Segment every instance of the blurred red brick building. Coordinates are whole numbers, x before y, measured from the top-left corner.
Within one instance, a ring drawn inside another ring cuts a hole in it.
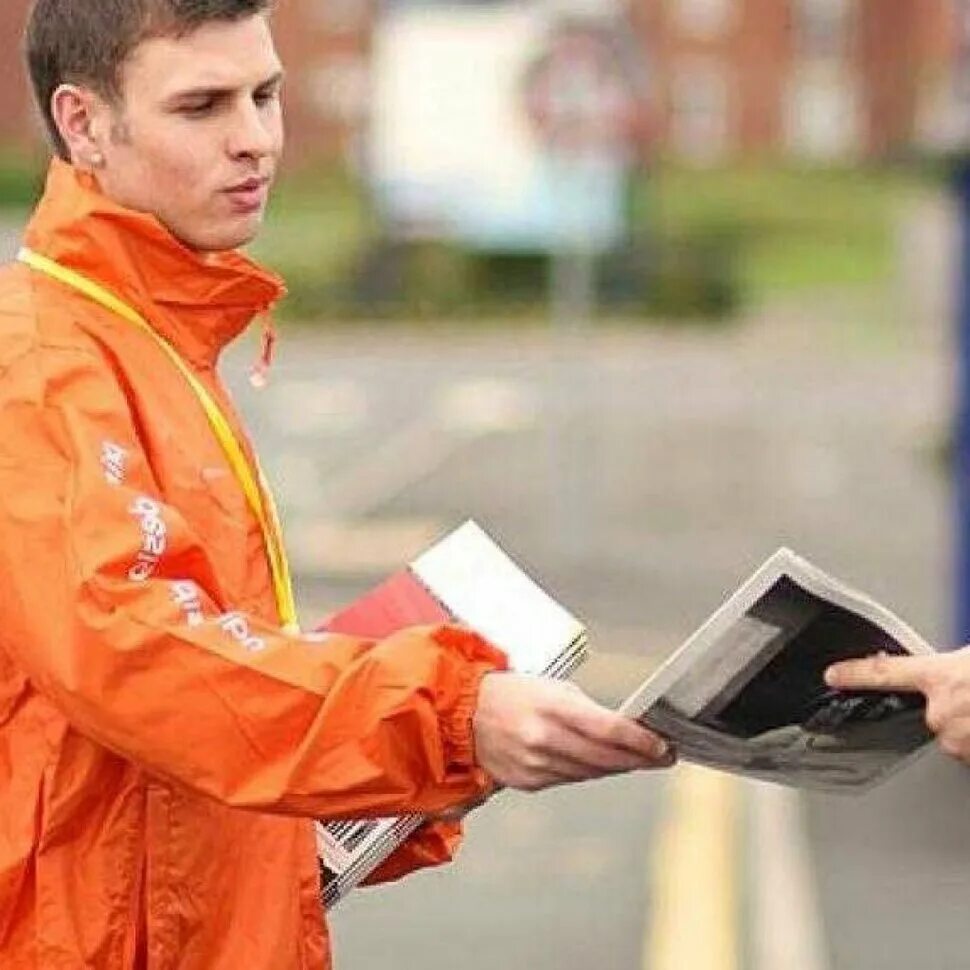
[[[35,133],[29,101],[26,95],[26,83],[21,65],[20,38],[27,4],[26,0],[0,0],[0,144],[22,144]]]
[[[831,159],[882,156],[932,132],[938,115],[944,111],[955,46],[953,0],[631,0],[631,22],[652,80],[655,146],[668,154],[700,162],[763,155],[790,155]],[[278,0],[277,37],[291,76],[287,92],[291,156],[298,160],[342,157],[352,151],[368,112],[370,40],[379,0]],[[0,5],[0,142],[28,146],[38,138],[20,65],[19,37],[29,0],[1,0]]]
[[[822,158],[880,156],[923,136],[947,98],[955,49],[954,0],[642,0],[633,17],[654,72],[661,143],[670,153],[699,159],[780,152]]]

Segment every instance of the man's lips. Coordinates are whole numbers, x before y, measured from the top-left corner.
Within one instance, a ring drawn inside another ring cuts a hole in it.
[[[253,177],[228,188],[225,191],[230,194],[245,194],[258,191],[267,186],[269,181],[268,177]]]
[[[269,182],[269,178],[253,177],[225,190],[225,194],[231,199],[235,207],[243,211],[253,211],[260,208],[265,202]]]

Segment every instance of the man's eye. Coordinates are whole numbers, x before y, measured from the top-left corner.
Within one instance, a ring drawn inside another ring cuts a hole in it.
[[[214,101],[205,101],[186,104],[182,105],[179,110],[181,114],[190,117],[201,117],[211,112],[214,106]]]
[[[277,100],[280,92],[276,89],[256,92],[254,95],[254,102],[259,106],[263,106],[271,103]]]

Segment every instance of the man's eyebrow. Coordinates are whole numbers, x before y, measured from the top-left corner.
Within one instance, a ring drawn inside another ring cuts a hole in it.
[[[281,68],[268,78],[256,86],[257,91],[259,89],[276,86],[283,82],[285,75],[285,71]]]
[[[183,89],[174,92],[166,99],[171,102],[196,98],[215,98],[228,96],[239,90],[241,86],[212,84],[208,85],[203,84],[197,87]],[[277,86],[283,82],[285,72],[281,69],[269,77],[255,85],[254,89],[259,90]]]

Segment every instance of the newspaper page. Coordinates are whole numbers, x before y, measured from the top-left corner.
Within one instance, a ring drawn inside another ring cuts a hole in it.
[[[621,709],[671,740],[685,760],[782,784],[831,791],[862,791],[877,783],[921,751],[932,738],[925,724],[925,699],[920,695],[889,692],[842,692],[827,688],[823,671],[833,662],[881,652],[896,654],[929,652],[930,648],[895,615],[787,550],[779,550]]]

